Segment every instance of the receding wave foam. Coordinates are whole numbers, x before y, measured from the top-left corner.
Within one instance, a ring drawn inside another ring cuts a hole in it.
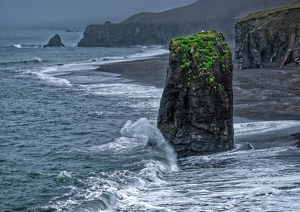
[[[57,71],[56,67],[48,67],[41,69],[37,68],[21,70],[18,71],[25,74],[34,75],[38,77],[38,78],[47,82],[54,85],[63,86],[69,86],[72,84],[67,80],[62,78],[58,78],[53,75],[52,73]],[[36,60],[40,60],[38,57]]]
[[[293,127],[300,126],[300,121],[265,121],[261,122],[254,122],[248,123],[234,124],[235,134],[235,136],[248,135],[256,134],[260,134],[268,132],[280,130]]]
[[[144,46],[136,46],[142,49],[142,52],[124,56],[112,56],[97,58],[90,59],[85,61],[86,62],[97,62],[98,64],[112,63],[119,62],[137,60],[144,59],[154,57],[160,55],[169,53],[169,51],[162,46],[160,45],[156,45],[152,46],[148,46],[150,47]]]
[[[128,58],[133,59],[138,58],[136,59],[143,58],[147,58],[156,56],[169,53],[169,51],[168,50],[163,48],[163,46],[151,46],[148,48],[143,47],[141,48],[145,51],[141,53],[138,53],[128,56]]]

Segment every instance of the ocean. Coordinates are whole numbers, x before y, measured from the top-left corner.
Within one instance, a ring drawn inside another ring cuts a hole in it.
[[[300,149],[295,147],[296,139],[290,135],[299,131],[300,121],[281,120],[277,121],[256,121],[235,117],[235,148],[231,151],[209,155],[188,157],[177,159],[171,145],[166,142],[156,126],[159,104],[163,89],[158,87],[140,84],[116,74],[102,72],[94,70],[103,64],[152,58],[169,52],[165,46],[139,46],[107,48],[97,47],[92,48],[76,47],[77,43],[82,37],[82,32],[67,32],[60,30],[0,30],[0,201],[0,211],[176,211],[300,211]],[[59,34],[66,47],[42,48],[54,34]]]

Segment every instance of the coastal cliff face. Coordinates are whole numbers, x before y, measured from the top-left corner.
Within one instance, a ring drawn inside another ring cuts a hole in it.
[[[289,48],[290,38],[294,31],[296,34],[296,38],[292,58],[295,59],[300,58],[300,1],[285,7],[267,11],[263,11],[253,14],[251,14],[240,21],[235,25],[236,39],[236,46],[235,57],[241,69],[246,68],[262,68],[264,62],[271,62],[278,61],[282,62],[286,53]]]
[[[78,44],[78,46],[83,46],[87,47],[96,46],[102,46],[106,47],[115,46],[146,45],[160,44],[167,43],[172,37],[172,35],[178,35],[182,33],[188,33],[190,28],[194,25],[195,27],[200,23],[188,23],[187,25],[184,23],[174,22],[170,22],[142,23],[132,23],[112,24],[107,22],[103,25],[92,25],[88,26],[84,33],[84,37]]]
[[[107,22],[104,24],[89,25],[84,32],[84,36],[78,44],[81,47],[90,47],[94,46],[99,47],[142,45],[167,44],[172,38],[194,34],[200,31],[215,29],[221,32],[229,39],[234,39],[234,24],[246,14],[275,5],[279,6],[286,2],[291,2],[294,0],[279,0],[275,2],[272,0],[242,0],[238,1],[234,0],[212,0],[205,2],[200,0],[187,6],[166,11],[159,13],[140,13],[132,16],[120,23],[114,24]]]
[[[118,24],[114,24],[107,22],[103,25],[92,25],[88,26],[84,33],[84,37],[78,44],[78,46],[85,47],[93,47],[91,46],[100,47],[124,46],[137,45],[146,45],[165,44],[169,42],[172,38],[195,33],[201,29],[211,29],[212,24],[208,25],[207,21],[167,21],[165,22],[149,22],[145,23],[133,22],[126,22]],[[232,32],[226,28],[228,22],[230,23],[234,23],[234,19],[229,20],[224,20],[217,22],[213,25],[229,34]]]
[[[164,89],[160,105],[157,125],[166,139],[173,144],[175,150],[180,158],[181,157],[211,153],[233,149],[233,104],[232,81],[232,72],[233,68],[232,63],[231,53],[222,34],[215,31],[209,31],[186,37],[178,38],[172,40],[169,46],[170,52],[169,65]]]

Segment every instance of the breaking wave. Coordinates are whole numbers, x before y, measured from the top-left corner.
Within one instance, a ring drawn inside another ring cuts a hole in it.
[[[145,118],[142,118],[135,122],[129,120],[122,128],[120,132],[122,136],[117,138],[112,142],[98,146],[93,147],[85,151],[90,154],[110,155],[114,159],[109,161],[112,163],[115,159],[115,165],[116,169],[93,174],[86,178],[77,178],[79,186],[75,184],[69,186],[70,192],[63,197],[57,197],[50,206],[46,206],[41,209],[47,210],[54,209],[60,211],[66,210],[81,211],[96,211],[103,210],[107,211],[126,210],[131,206],[138,207],[140,203],[137,199],[140,193],[144,192],[149,186],[159,186],[166,183],[163,176],[167,173],[178,171],[176,155],[171,147],[165,141],[160,131]],[[70,181],[77,176],[72,173],[63,171],[56,177],[62,180]]]

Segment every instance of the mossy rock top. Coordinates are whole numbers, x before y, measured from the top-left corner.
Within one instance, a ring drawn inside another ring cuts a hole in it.
[[[219,61],[220,65],[222,65],[222,72],[224,73],[228,72],[230,64],[230,60],[231,52],[222,33],[213,30],[209,31],[201,32],[200,33],[193,35],[177,38],[172,39],[169,47],[172,54],[172,60],[181,62],[181,70],[187,73],[188,78],[188,82],[187,86],[188,88],[192,79],[200,78],[204,78],[210,85],[210,87],[216,88],[214,71],[213,73],[212,68],[216,61]],[[197,61],[196,63],[192,61]]]
[[[286,14],[290,12],[292,10],[296,9],[300,9],[300,1],[298,1],[296,2],[286,6],[274,9],[269,10],[265,10],[250,14],[242,19],[238,22],[236,23],[238,24],[247,22],[253,20],[260,20],[266,18],[270,18],[274,17],[278,14],[282,12],[283,12]]]
[[[227,44],[226,45],[226,40],[222,33],[213,30],[209,31],[198,32],[198,34],[182,37],[172,39],[169,47],[171,52],[173,52],[176,54],[181,51],[182,57],[182,67],[188,66],[190,65],[187,60],[192,59],[192,57],[197,59],[198,61],[203,62],[206,67],[207,68],[211,67],[214,62],[216,58],[220,56],[216,54],[216,46],[222,46],[224,53],[222,60],[228,59],[231,54],[230,50]]]
[[[207,42],[213,42],[214,44],[217,39],[221,41],[223,45],[227,45],[225,43],[225,38],[222,33],[218,32],[214,30],[210,30],[212,31],[206,31],[200,32],[197,34],[192,35],[183,37],[175,38],[171,40],[170,45],[170,50],[173,50],[179,48],[179,47],[184,49],[185,50],[190,50],[196,46],[197,45],[198,47],[203,49],[204,48],[210,47],[212,46],[207,44],[213,44]],[[213,50],[211,47],[210,50]]]

